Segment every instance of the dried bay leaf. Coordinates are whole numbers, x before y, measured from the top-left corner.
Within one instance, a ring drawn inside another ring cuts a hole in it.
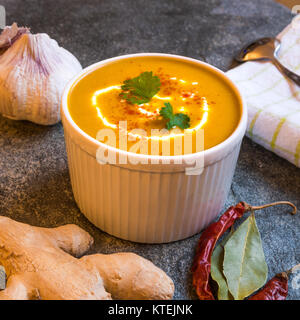
[[[211,263],[211,275],[214,281],[216,281],[218,285],[218,300],[231,300],[232,298],[227,285],[226,279],[223,273],[224,248],[220,243],[215,249],[212,256]]]
[[[226,279],[223,272],[224,250],[224,246],[232,234],[233,233],[233,229],[232,228],[228,236],[218,245],[216,247],[213,252],[211,260],[211,275],[214,281],[216,281],[218,285],[218,300],[233,300],[233,298],[229,291]]]
[[[239,227],[230,238],[224,246],[225,254],[224,253],[223,271],[226,278],[228,287],[230,292],[236,300],[241,300],[248,296],[265,284],[267,278],[268,270],[262,246],[260,234],[256,224],[254,214],[251,214]]]

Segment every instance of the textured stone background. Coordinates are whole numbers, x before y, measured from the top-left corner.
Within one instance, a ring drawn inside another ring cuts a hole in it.
[[[63,0],[41,1],[7,0],[0,3],[6,7],[8,24],[16,21],[21,25],[30,26],[33,33],[46,32],[64,47],[76,55],[84,67],[103,59],[127,53],[142,52],[162,52],[180,54],[204,60],[224,70],[231,66],[232,58],[239,48],[250,40],[264,36],[274,36],[287,25],[291,17],[290,12],[271,0],[212,0],[208,1],[192,0],[166,0],[162,1],[136,0],[129,1]],[[62,124],[44,127],[25,122],[15,122],[0,117],[0,214],[8,216],[17,220],[39,226],[52,227],[68,223],[76,223],[92,234],[95,239],[95,245],[91,252],[102,252],[131,251],[136,252],[149,259],[166,271],[173,278],[176,288],[175,299],[195,298],[191,285],[189,269],[199,235],[175,243],[159,245],[146,245],[136,244],[114,238],[94,227],[79,211],[74,201],[70,184],[64,141]],[[261,204],[278,200],[291,200],[300,206],[300,170],[289,163],[245,138],[243,144],[231,190],[226,207],[241,200],[254,204]],[[288,209],[280,207],[257,212],[257,221],[261,233],[270,276],[277,272],[284,270],[300,262],[300,216],[291,216],[287,213]],[[290,288],[289,299],[300,299],[300,290]]]

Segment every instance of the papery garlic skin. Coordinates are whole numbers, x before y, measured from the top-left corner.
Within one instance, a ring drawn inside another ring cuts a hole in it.
[[[70,52],[59,46],[56,41],[52,39],[46,34],[38,34],[24,33],[0,56],[0,113],[5,117],[16,120],[28,120],[38,124],[47,125],[51,125],[60,121],[60,110],[61,98],[63,90],[68,81],[82,69],[80,63]]]

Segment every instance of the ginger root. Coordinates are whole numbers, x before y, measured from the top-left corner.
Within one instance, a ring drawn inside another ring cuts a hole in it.
[[[4,266],[8,278],[6,288],[0,291],[0,299],[46,299],[50,300],[65,299],[71,300],[84,299],[171,299],[174,292],[174,285],[172,281],[164,272],[149,261],[133,253],[97,254],[80,257],[93,245],[93,238],[86,232],[75,225],[67,225],[55,228],[44,228],[32,226],[18,222],[6,217],[0,216],[0,264]]]

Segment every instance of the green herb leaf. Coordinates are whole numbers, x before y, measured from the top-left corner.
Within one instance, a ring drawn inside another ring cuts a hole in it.
[[[241,300],[253,293],[255,291],[263,286],[267,278],[268,270],[262,246],[260,234],[256,224],[254,214],[251,214],[240,226],[229,239],[224,248],[225,252],[223,266],[223,271],[227,281],[228,287],[235,300]]]
[[[172,105],[168,102],[163,104],[166,106],[164,107],[162,107],[160,111],[160,115],[164,117],[166,119],[171,119],[173,116],[173,109]]]
[[[223,272],[224,250],[224,246],[230,238],[233,233],[233,227],[230,232],[226,238],[219,244],[216,247],[213,252],[211,260],[211,275],[214,281],[216,281],[218,285],[218,300],[233,300],[233,298],[229,291],[226,279]]]
[[[160,85],[161,85],[159,77],[153,75],[152,71],[150,72],[144,72],[140,74],[140,75],[136,77],[131,79],[125,80],[121,88],[124,92],[120,93],[121,98],[125,99],[129,102],[133,104],[141,104],[149,102],[154,95],[160,90]]]
[[[182,113],[178,113],[174,114],[172,105],[168,102],[169,103],[164,103],[165,107],[162,107],[160,111],[160,115],[164,117],[166,120],[170,120],[166,123],[166,128],[169,130],[176,126],[182,129],[185,129],[190,127],[190,119],[188,115]]]

